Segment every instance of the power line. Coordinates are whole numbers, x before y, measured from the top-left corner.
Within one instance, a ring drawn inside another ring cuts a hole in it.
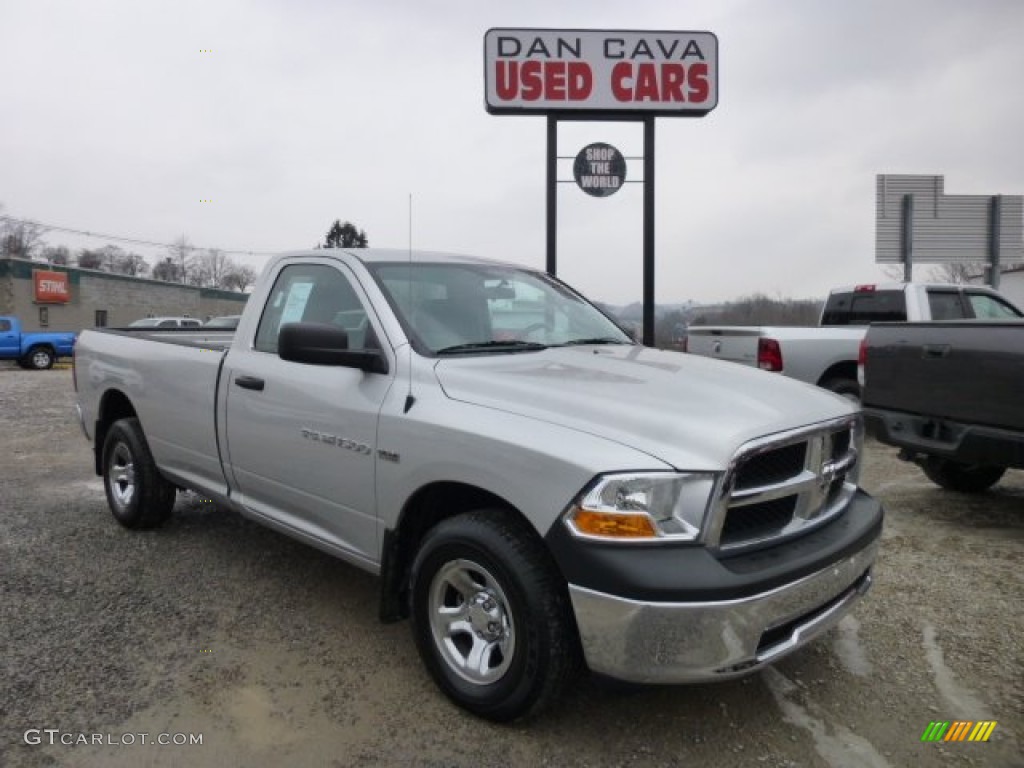
[[[43,223],[38,221],[0,214],[0,221],[37,226],[48,231],[55,231],[73,234],[111,241],[151,247],[168,248],[177,247],[176,244],[159,242],[122,236],[103,234]],[[273,252],[235,249],[231,250],[219,248],[207,248],[194,245],[189,245],[189,250],[216,250],[228,255],[271,256],[278,252]]]

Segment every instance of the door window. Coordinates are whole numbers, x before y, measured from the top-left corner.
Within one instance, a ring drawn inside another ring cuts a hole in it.
[[[930,312],[932,320],[940,321],[945,320],[957,320],[966,318],[967,314],[958,291],[940,291],[928,290],[928,297]]]
[[[296,264],[285,267],[277,277],[256,333],[255,350],[276,354],[278,350],[278,337],[281,326],[287,323],[304,322],[335,325],[348,333],[350,349],[376,348],[377,344],[370,329],[367,312],[347,277],[334,267],[323,265]]]
[[[975,317],[979,319],[1013,319],[1021,317],[1020,313],[1006,302],[987,294],[973,293],[968,292],[966,296]]]
[[[12,326],[11,322],[6,319],[0,319],[0,332],[7,332],[11,330]]]

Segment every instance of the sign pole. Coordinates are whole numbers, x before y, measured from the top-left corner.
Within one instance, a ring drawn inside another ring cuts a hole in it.
[[[651,348],[655,345],[655,162],[655,117],[647,114],[644,118],[644,151],[643,236],[643,344]]]
[[[902,201],[901,224],[901,243],[902,259],[904,266],[904,282],[912,282],[913,256],[913,212],[914,208],[913,195],[905,194]]]
[[[557,276],[557,146],[558,118],[553,114],[547,114],[547,121],[546,194],[546,272],[553,276]]]
[[[989,285],[994,289],[998,289],[1000,285],[1000,245],[1002,221],[1002,195],[996,195],[991,198],[990,211],[990,240],[989,244],[990,252]]]

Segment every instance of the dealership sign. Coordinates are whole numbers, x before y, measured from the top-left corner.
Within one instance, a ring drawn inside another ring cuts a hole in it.
[[[67,273],[47,270],[33,270],[34,301],[38,303],[68,303],[70,299],[70,291]]]
[[[718,48],[716,35],[708,32],[562,30],[501,28],[489,30],[485,36],[485,104],[490,113],[532,113],[575,112],[599,114],[628,112],[669,116],[702,116],[718,106]]]

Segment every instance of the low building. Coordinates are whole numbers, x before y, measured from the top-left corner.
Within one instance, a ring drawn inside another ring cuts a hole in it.
[[[245,293],[191,286],[92,270],[17,259],[0,259],[0,315],[14,315],[20,319],[25,330],[77,331],[94,327],[123,327],[138,319],[150,316],[188,316],[203,320],[212,316],[240,314],[248,297]]]

